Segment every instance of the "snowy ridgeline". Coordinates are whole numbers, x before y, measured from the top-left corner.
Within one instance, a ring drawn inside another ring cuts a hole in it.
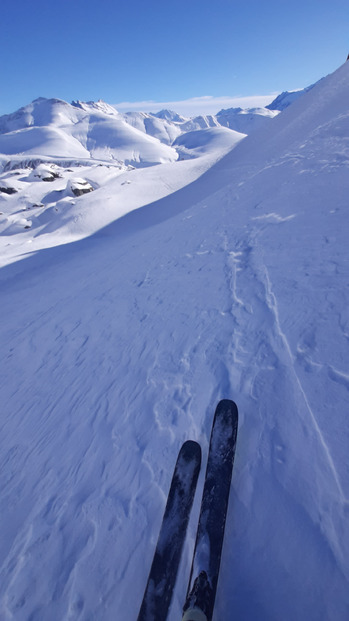
[[[213,413],[219,398],[235,399],[240,413],[238,440],[214,619],[253,621],[347,621],[349,608],[349,532],[348,315],[349,71],[348,62],[291,104],[267,125],[233,145],[207,150],[191,135],[197,157],[132,170],[126,162],[70,158],[69,165],[56,159],[27,168],[9,168],[2,173],[1,184],[18,192],[1,192],[0,208],[6,221],[1,236],[1,401],[0,468],[1,474],[0,619],[21,621],[136,620],[153,555],[173,468],[181,443],[191,438],[202,446],[202,469],[169,620],[179,620],[187,586]],[[52,127],[50,118],[44,123],[10,130],[24,136]],[[82,148],[74,119],[69,127],[78,149]],[[30,157],[21,141],[12,159]],[[77,115],[84,111],[81,104],[68,108]]]

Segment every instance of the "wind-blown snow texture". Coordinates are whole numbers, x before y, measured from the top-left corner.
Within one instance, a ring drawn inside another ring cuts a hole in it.
[[[346,621],[349,611],[349,572],[348,275],[347,244],[349,180],[349,66],[348,62],[285,110],[266,127],[243,140],[229,153],[200,176],[187,166],[200,166],[201,159],[165,164],[158,168],[163,185],[155,202],[127,214],[90,236],[97,226],[92,214],[100,195],[106,222],[126,211],[146,202],[128,202],[125,184],[114,197],[117,178],[69,206],[70,217],[60,216],[60,227],[46,230],[51,241],[41,245],[31,230],[4,236],[5,241],[16,245],[21,236],[23,258],[0,269],[1,305],[2,408],[0,442],[1,474],[0,617],[6,620],[136,620],[154,550],[174,463],[182,441],[191,438],[202,444],[204,471],[213,412],[219,398],[233,398],[239,406],[240,426],[214,620],[237,619],[248,621]],[[196,500],[169,620],[178,620],[185,595],[200,496]],[[75,235],[74,207],[80,216],[82,241],[61,245]],[[16,249],[3,245],[4,263],[14,260]],[[155,168],[123,173],[137,175],[139,185]],[[180,184],[178,169],[187,175],[188,185]],[[176,181],[165,191],[166,178]],[[25,255],[37,243],[38,252]],[[15,197],[3,195],[4,205]]]

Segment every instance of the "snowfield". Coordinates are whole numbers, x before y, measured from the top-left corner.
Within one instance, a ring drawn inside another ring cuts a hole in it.
[[[191,438],[202,444],[203,462],[169,621],[180,620],[189,575],[213,413],[219,398],[234,398],[239,408],[239,432],[214,618],[248,621],[345,621],[349,614],[349,427],[348,312],[349,70],[348,62],[251,135],[227,144],[228,129],[210,127],[206,144],[202,135],[175,138],[186,149],[196,150],[189,159],[132,169],[128,162],[113,159],[68,161],[47,158],[38,170],[24,167],[30,148],[4,158],[0,179],[1,243],[1,401],[0,466],[1,470],[0,619],[21,621],[136,620],[152,559],[173,469],[181,444]],[[94,190],[77,197],[72,190],[83,188],[86,180]],[[63,120],[73,136],[77,124]]]

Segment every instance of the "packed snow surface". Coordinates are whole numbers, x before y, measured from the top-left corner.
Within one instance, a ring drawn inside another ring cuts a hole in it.
[[[9,219],[1,233],[1,401],[0,466],[1,470],[0,619],[21,621],[136,620],[156,544],[172,472],[180,446],[188,438],[202,445],[203,465],[169,620],[179,620],[188,580],[213,414],[219,398],[233,398],[239,406],[239,431],[214,619],[253,621],[345,621],[349,615],[349,530],[348,315],[349,66],[347,62],[262,128],[239,142],[223,159],[213,154],[131,171],[126,164],[67,168],[51,162],[58,176],[50,183],[40,177],[26,181],[34,169],[6,168],[4,181],[18,193],[1,192],[0,209]],[[71,195],[70,175],[90,183],[93,191],[77,198]],[[26,187],[42,204],[27,213]]]

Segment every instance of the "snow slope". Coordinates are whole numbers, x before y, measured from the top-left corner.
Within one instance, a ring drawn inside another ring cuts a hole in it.
[[[222,128],[214,128],[210,130],[194,132],[194,141],[190,133],[184,134],[181,144],[175,145],[181,160],[139,169],[102,160],[89,159],[44,158],[45,164],[37,156],[23,161],[21,155],[13,157],[0,175],[0,266],[22,258],[30,252],[80,239],[93,233],[129,212],[170,194],[191,183],[242,140],[244,135]],[[77,198],[71,189],[82,181],[94,191]]]
[[[249,136],[192,183],[121,218],[82,241],[41,250],[0,270],[2,301],[0,344],[2,363],[0,456],[1,462],[1,618],[19,620],[136,620],[160,525],[171,474],[181,442],[191,437],[202,444],[204,470],[214,406],[221,397],[235,398],[241,412],[238,442],[214,621],[225,618],[247,621],[346,621],[349,609],[349,573],[348,348],[349,331],[347,246],[349,177],[349,63],[345,64],[275,118],[273,125]],[[179,578],[169,619],[178,619],[185,594],[202,483],[201,476]],[[195,165],[200,159],[177,163]]]

